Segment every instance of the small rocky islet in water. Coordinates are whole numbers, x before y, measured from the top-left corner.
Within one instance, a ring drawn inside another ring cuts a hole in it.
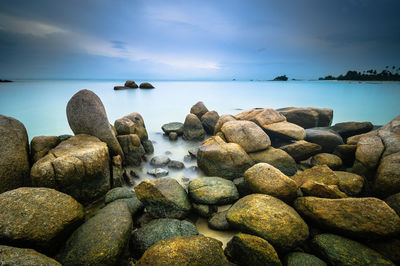
[[[148,136],[143,117],[138,113],[131,113],[110,124],[101,100],[90,90],[81,90],[71,98],[67,106],[67,118],[75,136],[35,136],[29,146],[27,133],[23,124],[13,118],[0,115],[0,264],[81,265],[241,265],[392,265],[400,263],[400,171],[400,115],[382,127],[374,127],[370,122],[346,122],[331,126],[333,110],[325,108],[286,108],[275,110],[268,108],[250,109],[235,115],[227,114],[219,116],[216,111],[209,111],[202,102],[195,104],[183,123],[177,122],[166,123],[161,128],[172,142],[182,137],[186,141],[203,141],[198,149],[190,150],[181,163],[163,155],[154,156],[154,147]],[[177,180],[171,177],[160,177],[171,171],[185,171],[185,163],[195,159],[204,176]],[[198,218],[207,219],[210,229],[231,233],[227,244],[203,234],[196,226]],[[140,169],[147,160],[152,168],[143,180]]]

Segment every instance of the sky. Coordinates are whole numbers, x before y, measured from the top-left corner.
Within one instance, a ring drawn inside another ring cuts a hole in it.
[[[350,70],[382,69],[387,65],[400,67],[400,0],[263,0],[119,0],[0,0],[0,79],[110,79],[189,80],[272,79],[276,76],[286,74],[289,78],[312,79],[330,74],[338,75]]]

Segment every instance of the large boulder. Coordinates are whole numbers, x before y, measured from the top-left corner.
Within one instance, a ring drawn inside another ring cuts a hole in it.
[[[297,185],[295,181],[288,177],[279,170],[273,166],[269,164],[265,163],[258,163],[247,170],[244,174],[244,179],[247,187],[251,190],[256,193],[260,193],[270,195],[278,198],[285,201],[291,201],[296,197],[297,193]]]
[[[201,122],[197,116],[193,114],[188,114],[186,117],[184,124],[183,131],[183,138],[186,140],[203,140],[205,135],[205,131],[204,130]]]
[[[226,266],[230,265],[223,252],[222,246],[222,242],[215,239],[203,236],[181,236],[179,237],[169,238],[158,242],[149,248],[134,266],[151,265],[159,266],[164,265],[205,265]]]
[[[139,136],[135,134],[131,134],[127,135],[121,135],[117,136],[117,138],[121,146],[125,156],[125,164],[131,166],[140,166],[141,163],[143,158],[146,153],[145,149],[141,143]]]
[[[385,147],[384,146],[380,137],[379,136],[376,136],[372,137],[364,137],[359,140],[357,144],[357,148],[355,154],[357,162],[361,164],[368,169],[374,169],[378,166],[380,159]]]
[[[204,141],[203,145],[199,148],[197,156],[197,162],[200,169],[203,170],[206,175],[223,177],[228,179],[232,179],[243,176],[243,173],[254,164],[252,159],[248,155],[241,146],[235,143],[225,143],[219,136],[215,136]]]
[[[207,113],[208,111],[207,107],[206,107],[202,101],[200,101],[198,102],[190,108],[190,113],[195,115],[199,118],[197,119],[201,119],[203,115]]]
[[[382,200],[375,198],[355,198],[333,199],[328,199],[313,197],[302,197],[295,200],[294,206],[299,213],[324,228],[335,230],[344,234],[352,236],[365,238],[384,237],[395,235],[400,232],[400,218],[393,209],[392,209]]]
[[[225,251],[225,255],[232,261],[240,265],[252,265],[256,266],[267,265],[274,265],[278,266],[282,265],[277,253],[272,245],[262,238],[255,236],[247,234],[239,233],[232,238],[227,244]]]
[[[340,135],[345,139],[352,136],[357,135],[371,131],[373,128],[373,124],[370,122],[344,122],[342,123],[338,123],[331,127],[331,129],[338,133]]]
[[[203,204],[216,205],[221,205],[233,203],[235,201],[239,198],[239,194],[237,189],[233,182],[229,180],[223,178],[217,177],[201,177],[190,181],[188,189],[189,195],[194,202]]]
[[[395,265],[387,259],[377,252],[353,240],[348,239],[341,236],[330,234],[320,234],[315,236],[312,242],[314,249],[325,259],[332,265],[345,265],[350,266],[357,265],[361,266],[368,265]]]
[[[387,130],[378,130],[378,135],[381,139],[385,147],[385,149],[382,155],[382,159],[383,158],[392,154],[400,152],[400,133],[396,134]]]
[[[263,127],[270,124],[286,121],[286,118],[275,110],[268,108],[255,108],[257,109],[252,109],[241,112],[234,117],[238,120],[248,120],[253,122],[257,124],[258,126]]]
[[[143,118],[139,113],[133,112],[119,119],[118,119],[114,122],[114,126],[116,130],[118,135],[125,135],[134,134],[138,135],[141,141],[144,141],[148,139],[148,135]]]
[[[322,148],[319,144],[309,142],[302,140],[300,140],[293,143],[283,146],[279,148],[286,152],[293,158],[297,161],[300,161],[305,160],[310,157],[320,152],[321,152]]]
[[[96,137],[107,144],[112,155],[119,155],[124,158],[123,152],[108,120],[105,109],[100,99],[96,94],[89,90],[79,90],[69,101],[66,109],[68,122],[74,134],[88,134]]]
[[[29,185],[29,173],[30,169],[29,160],[29,151],[28,136],[25,128],[23,124],[17,120],[13,118],[1,115],[0,116],[0,189],[0,193],[20,187],[25,185]]]
[[[400,193],[396,193],[396,194],[390,196],[385,199],[385,201],[392,209],[396,211],[396,212],[400,217]]]
[[[214,135],[221,131],[222,126],[227,122],[232,121],[236,121],[236,118],[233,116],[229,114],[224,114],[220,116],[214,128]]]
[[[326,165],[330,168],[334,170],[335,170],[341,167],[343,163],[340,157],[336,155],[327,153],[320,153],[318,154],[313,156],[311,160],[311,164],[314,166],[319,165]]]
[[[356,174],[343,171],[335,171],[335,173],[338,178],[338,185],[341,191],[345,192],[348,195],[352,196],[356,196],[361,193],[362,190],[364,185],[365,181],[363,177]]]
[[[201,120],[203,127],[207,134],[212,135],[214,134],[214,129],[219,119],[219,116],[217,112],[215,111],[208,111],[208,112],[204,114],[201,118]]]
[[[159,178],[161,179],[145,180],[135,187],[136,194],[138,198],[144,205],[149,214],[158,218],[184,218],[188,214],[191,209],[191,205],[185,190],[175,179],[169,178]]]
[[[263,238],[269,242],[275,247],[279,249],[287,250],[295,247],[308,238],[309,233],[308,226],[294,209],[280,200],[271,196],[260,194],[252,194],[238,200],[227,212],[226,217],[228,221],[232,226],[241,230],[258,236]]]
[[[381,160],[378,168],[373,186],[373,191],[377,194],[383,197],[386,197],[393,194],[400,192],[400,152],[393,154],[385,157]]]
[[[283,121],[284,122],[272,123],[274,124],[264,125],[263,127],[264,129],[270,137],[285,140],[303,140],[306,136],[306,134],[305,129],[295,124],[289,122]]]
[[[97,199],[106,193],[110,188],[110,178],[109,157],[107,145],[95,137],[83,134],[72,137],[67,140],[62,142],[55,148],[49,151],[49,153],[34,164],[31,170],[31,179],[34,186],[54,188],[70,195],[82,203],[87,204]]]
[[[0,245],[0,261],[1,265],[32,265],[32,266],[36,265],[57,266],[61,266],[61,264],[53,259],[46,256],[32,249],[17,248],[15,247]]]
[[[337,146],[340,145],[344,144],[342,137],[340,135],[333,131],[324,129],[307,129],[306,132],[306,136],[305,140],[319,145],[322,147],[322,152],[331,153],[332,153]]]
[[[333,154],[339,156],[341,159],[344,165],[348,166],[352,166],[354,163],[355,157],[355,153],[357,146],[355,145],[345,144],[341,144],[343,145],[338,145],[333,152]]]
[[[333,117],[333,110],[328,108],[321,108],[305,107],[301,108],[295,107],[288,107],[286,108],[278,109],[277,111],[286,117],[287,121],[298,125],[304,128],[320,127],[329,126],[331,125]]]
[[[133,225],[132,217],[127,204],[123,201],[114,201],[103,208],[95,215],[78,228],[69,238],[63,247],[55,258],[64,265],[116,265],[129,240]]]
[[[221,129],[224,135],[228,142],[232,143],[236,143],[240,145],[246,152],[254,152],[266,149],[271,143],[269,138],[267,134],[258,126],[254,122],[248,121],[231,121],[224,124]]]
[[[279,170],[286,175],[290,176],[294,175],[297,171],[297,166],[295,160],[287,153],[283,150],[274,148],[270,146],[265,150],[257,152],[249,153],[250,158],[256,163],[267,163],[273,166]]]
[[[135,192],[131,189],[127,187],[118,187],[108,191],[105,197],[105,204],[108,204],[115,201],[123,201],[127,203],[129,210],[130,211],[133,216],[144,208],[143,202],[139,201],[138,199]]]
[[[131,248],[136,256],[140,258],[146,250],[159,241],[162,240],[174,237],[190,235],[199,235],[195,225],[187,221],[182,221],[175,219],[169,219],[165,218],[163,219],[157,219],[152,221],[140,228],[134,231],[131,238]]]
[[[57,250],[70,233],[78,227],[83,220],[84,214],[82,205],[70,196],[52,189],[46,188],[29,188],[23,187],[17,189],[5,192],[0,195],[0,242],[6,244],[32,248],[50,254]]]
[[[31,150],[31,159],[33,163],[34,163],[46,155],[49,151],[57,146],[60,142],[60,141],[59,137],[55,136],[35,136],[31,141],[31,146],[30,144]]]
[[[331,170],[328,166],[324,165],[318,165],[311,168],[307,169],[302,172],[299,172],[291,178],[297,182],[298,186],[300,186],[307,181],[310,180],[328,185],[338,185],[339,183],[338,177],[336,176],[335,172]]]

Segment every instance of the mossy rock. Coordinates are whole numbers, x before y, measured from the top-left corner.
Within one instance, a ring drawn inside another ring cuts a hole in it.
[[[232,181],[223,178],[217,177],[200,177],[190,182],[188,187],[189,195],[193,200],[194,202],[202,204],[213,205],[221,205],[233,203],[235,201],[239,198],[239,194],[236,187]]]
[[[8,246],[0,245],[0,265],[25,265],[29,266],[30,265],[34,266],[35,265],[56,266],[60,266],[62,265],[53,259],[46,256],[32,249],[28,249],[12,247]]]

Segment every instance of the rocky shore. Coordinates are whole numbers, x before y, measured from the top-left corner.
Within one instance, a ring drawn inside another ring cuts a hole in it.
[[[133,112],[118,119],[111,126],[101,99],[93,91],[81,90],[71,97],[66,107],[67,118],[74,135],[50,136],[34,136],[29,144],[25,126],[16,119],[0,115],[0,265],[11,265],[395,265],[400,263],[400,115],[380,128],[368,122],[345,122],[332,125],[333,110],[326,108],[305,108],[289,107],[280,109],[258,108],[247,110],[237,114],[220,114],[199,102],[192,106],[185,120],[180,122],[170,122],[160,126],[171,143],[181,138],[185,141],[204,141],[197,149],[189,150],[182,162],[172,160],[167,156],[154,156],[154,148],[147,132],[144,119],[139,113]],[[231,233],[230,239],[225,243],[200,233],[195,221],[199,219],[207,219],[209,229]],[[170,170],[185,171],[185,162],[196,160],[201,176],[184,180],[168,176]],[[152,168],[139,179],[136,170],[148,161]],[[123,88],[139,87],[134,81],[128,81]]]

